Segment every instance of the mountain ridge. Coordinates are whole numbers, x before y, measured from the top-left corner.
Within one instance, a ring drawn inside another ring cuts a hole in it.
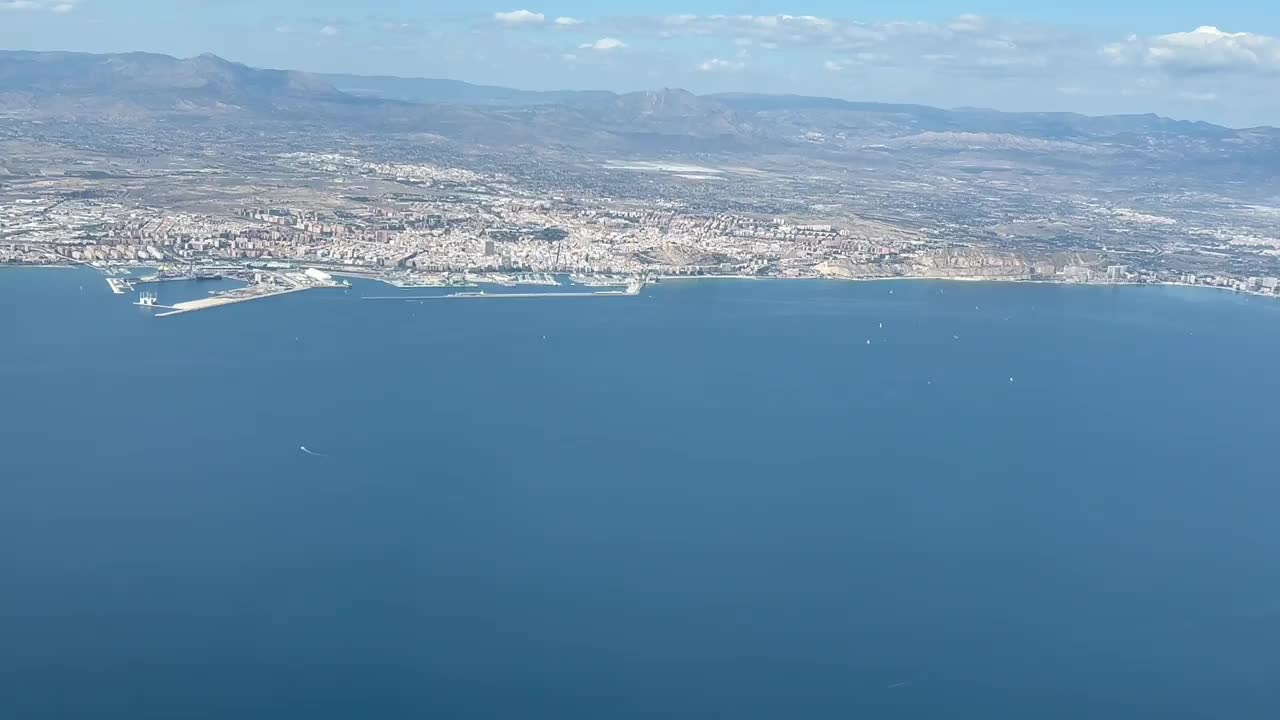
[[[1233,128],[1204,121],[1173,119],[1153,113],[1094,115],[1073,112],[1005,111],[971,107],[947,108],[915,103],[887,103],[808,95],[735,92],[696,94],[677,89],[618,92],[606,90],[525,90],[503,86],[478,84],[453,79],[309,72],[254,67],[207,53],[188,58],[145,52],[99,54],[74,51],[28,51],[0,50],[0,92],[89,92],[93,89],[71,81],[126,81],[113,92],[172,91],[190,94],[222,92],[245,99],[275,93],[302,99],[399,101],[414,104],[516,107],[538,105],[588,106],[600,103],[628,104],[628,98],[652,97],[664,93],[677,93],[739,112],[819,110],[912,114],[923,116],[1014,117],[1067,120],[1076,125],[1141,125],[1145,128],[1171,127],[1263,132],[1280,131],[1272,126]],[[48,80],[60,80],[62,85],[50,87]]]
[[[1153,164],[1182,171],[1209,163],[1228,173],[1246,166],[1255,177],[1280,163],[1280,129],[1265,127],[1238,130],[1201,121],[1176,120],[1153,114],[1091,116],[1064,112],[1013,113],[977,108],[947,109],[915,104],[866,102],[809,96],[744,93],[697,94],[673,88],[621,93],[606,91],[528,91],[447,80],[323,74],[256,68],[208,54],[185,59],[154,53],[97,54],[69,52],[0,51],[0,114],[8,118],[131,121],[216,119],[226,127],[238,122],[290,134],[304,128],[371,135],[420,135],[497,148],[533,144],[586,155],[744,153],[801,155],[840,162],[888,148],[909,148],[923,156],[983,152],[1037,156],[1050,163],[1075,164],[1085,153],[1103,161],[1123,159],[1134,169]],[[1086,145],[1089,153],[1072,152]]]

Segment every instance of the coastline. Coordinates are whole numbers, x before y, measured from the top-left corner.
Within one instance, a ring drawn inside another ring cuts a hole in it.
[[[1018,278],[979,276],[958,277],[954,276],[888,276],[866,277],[786,276],[768,276],[733,274],[699,275],[668,275],[661,274],[647,276],[661,282],[738,280],[743,281],[813,281],[867,283],[874,282],[904,282],[933,281],[937,282],[1035,284],[1087,287],[1171,287],[1223,291],[1240,295],[1280,300],[1280,293],[1265,292],[1214,285],[1173,281],[1144,282],[1127,280],[1123,281],[1081,281],[1040,278]],[[326,271],[335,276],[356,278],[373,281],[401,289],[463,289],[477,285],[397,285],[373,272],[364,273],[347,270],[343,271]],[[70,269],[92,267],[81,263],[68,262],[56,264],[28,264],[0,263],[0,269]]]
[[[964,283],[1029,284],[1075,287],[1171,287],[1205,290],[1222,291],[1244,296],[1260,297],[1280,300],[1280,293],[1259,292],[1216,285],[1187,283],[1178,281],[1164,281],[1144,282],[1130,281],[1086,282],[1067,280],[978,276],[972,277],[938,276],[827,277],[821,276],[754,276],[732,275],[684,275],[668,276],[653,276],[662,282],[680,280],[716,280],[735,279],[757,281],[816,281],[840,283],[911,282],[923,281]]]

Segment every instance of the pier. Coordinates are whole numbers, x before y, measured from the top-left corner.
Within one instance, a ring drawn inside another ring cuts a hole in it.
[[[254,287],[235,290],[205,298],[177,303],[171,306],[154,306],[157,307],[167,307],[169,311],[156,314],[156,317],[165,317],[269,297],[279,296],[311,289],[310,285],[284,288],[276,288],[266,291],[261,291]]]
[[[264,298],[279,296],[311,289],[328,288],[348,288],[350,284],[343,281],[334,281],[331,275],[318,269],[310,268],[301,272],[271,272],[263,271],[255,273],[254,283],[244,287],[213,293],[208,297],[175,303],[171,305],[158,305],[155,294],[146,294],[137,304],[158,308],[165,308],[167,312],[157,313],[154,317],[166,317]]]
[[[119,295],[123,295],[133,291],[134,287],[131,281],[123,278],[108,277],[106,280],[113,293]]]

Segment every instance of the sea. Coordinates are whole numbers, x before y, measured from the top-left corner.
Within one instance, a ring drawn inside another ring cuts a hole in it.
[[[1280,715],[1280,301],[1201,289],[914,281],[864,282],[713,280],[660,282],[636,297],[362,301],[396,291],[366,281],[165,318],[112,293],[94,270],[0,268],[0,718],[7,720],[258,720],[575,718],[1273,720]],[[160,301],[201,297],[210,285],[166,284]]]

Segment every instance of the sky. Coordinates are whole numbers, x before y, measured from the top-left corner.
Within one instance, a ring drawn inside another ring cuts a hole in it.
[[[0,48],[102,52],[151,51],[186,57],[208,52],[251,65],[310,71],[448,78],[529,89],[604,89],[623,91],[677,87],[700,93],[734,91],[807,94],[858,100],[1024,111],[1073,111],[1094,114],[1154,112],[1177,118],[1200,119],[1235,126],[1280,125],[1280,0],[969,0],[806,0],[623,0],[610,3],[563,0],[0,0]]]

